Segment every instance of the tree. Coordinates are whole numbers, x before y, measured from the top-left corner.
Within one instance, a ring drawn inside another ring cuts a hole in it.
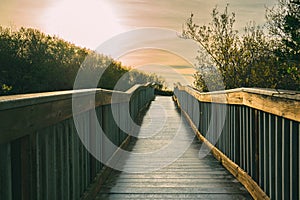
[[[267,10],[266,17],[268,21],[268,27],[270,35],[277,39],[278,43],[277,47],[275,50],[275,52],[281,65],[278,70],[280,71],[281,76],[281,80],[286,80],[279,83],[283,87],[300,90],[300,26],[300,0],[279,0],[277,5]]]
[[[267,13],[266,16],[268,20],[268,25],[269,31],[271,35],[276,37],[282,42],[281,51],[281,56],[287,56],[291,62],[299,62],[300,58],[300,1],[294,0],[279,0],[278,4],[270,9],[267,9]]]
[[[196,41],[200,46],[198,61],[198,72],[194,75],[195,79],[194,86],[202,91],[213,90],[218,90],[222,89],[222,80],[226,89],[241,87],[254,87],[292,89],[299,88],[299,81],[297,81],[297,73],[283,73],[283,71],[288,72],[295,69],[291,67],[287,68],[288,64],[279,59],[276,51],[280,50],[278,41],[271,38],[264,33],[264,29],[253,22],[249,22],[244,29],[243,34],[234,29],[235,17],[235,13],[228,13],[228,4],[221,14],[216,8],[213,9],[211,22],[207,25],[199,26],[193,22],[193,13],[187,21],[183,33],[183,37]],[[222,77],[219,77],[217,71],[219,71]],[[209,81],[210,87],[207,84]]]
[[[102,69],[109,65],[99,82],[98,87],[113,89],[118,80],[131,69],[125,67],[120,63],[115,61],[109,57],[87,49],[79,47],[55,36],[46,35],[38,30],[29,28],[21,28],[17,30],[13,30],[9,28],[4,28],[0,26],[0,95],[4,95],[24,93],[43,92],[47,91],[68,90],[72,89],[78,70],[83,69],[87,75],[92,74],[96,74]],[[140,73],[136,73],[133,80],[125,79],[124,89],[128,89],[133,82],[137,80],[144,83],[150,80],[158,81],[155,77],[147,74]],[[86,64],[89,66],[81,66],[87,55],[90,59],[91,63]],[[83,83],[82,87],[87,88],[96,87],[87,82]]]
[[[244,34],[240,36],[240,41],[239,54],[240,60],[238,70],[239,87],[253,87],[276,88],[278,85],[278,63],[276,57],[274,53],[274,46],[276,46],[273,40],[270,40],[264,33],[262,27],[256,26],[255,22],[250,22],[244,29]]]
[[[199,43],[202,48],[200,51],[200,56],[197,57],[199,64],[198,62],[199,73],[194,76],[203,79],[212,80],[213,65],[220,71],[226,84],[226,87],[230,88],[236,86],[236,76],[234,67],[238,61],[237,52],[238,54],[238,46],[237,31],[233,27],[235,20],[235,13],[228,14],[228,6],[226,6],[224,12],[220,14],[216,7],[212,12],[212,23],[211,21],[207,27],[206,25],[200,26],[193,22],[193,13],[186,23],[186,27],[183,31],[183,37],[191,39]],[[215,89],[219,88],[218,87],[218,82],[215,82],[216,86]],[[209,60],[203,61],[203,59],[207,59],[209,56]],[[203,85],[202,83],[199,85]]]

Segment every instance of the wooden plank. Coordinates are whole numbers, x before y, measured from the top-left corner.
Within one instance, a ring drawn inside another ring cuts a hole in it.
[[[12,186],[11,161],[11,145],[9,144],[0,144],[0,155],[1,159],[0,166],[0,199],[4,199],[11,200],[12,198]]]
[[[85,192],[81,198],[81,200],[88,200],[95,199],[103,184],[110,176],[113,170],[110,168],[106,166],[105,165],[99,173],[97,173],[97,174],[93,180],[92,180],[90,188]],[[120,146],[119,150],[120,149],[125,148],[128,144],[130,140],[130,136],[128,136],[123,142]],[[116,153],[117,155],[117,152]]]
[[[289,119],[300,122],[300,94],[294,91],[288,91],[280,90],[280,91],[268,89],[260,89],[242,88],[215,92],[201,93],[193,88],[180,86],[178,89],[186,92],[193,96],[197,99],[202,102],[211,102],[224,104],[243,105],[266,112]]]
[[[14,95],[4,96],[0,96],[0,110],[7,110],[22,107],[30,106],[38,104],[42,104],[52,102],[57,102],[68,99],[76,98],[83,99],[87,98],[90,99],[90,97],[95,97],[96,104],[103,105],[111,104],[111,97],[113,92],[114,94],[116,104],[118,101],[122,102],[127,100],[130,93],[126,92],[116,91],[101,89],[83,89],[81,90],[72,90],[66,91],[48,92],[28,94]],[[140,90],[139,87],[144,88],[144,86],[136,85],[138,86],[133,88],[132,93],[136,92],[136,91]]]
[[[58,199],[63,199],[63,195],[65,191],[66,193],[68,192],[63,190],[63,180],[65,172],[63,169],[64,162],[65,162],[63,158],[64,157],[63,144],[64,140],[63,137],[67,134],[62,134],[60,133],[64,132],[64,126],[63,128],[64,123],[61,123],[57,125],[55,129],[55,144],[56,166],[56,170],[55,168],[56,174],[56,194],[55,198]]]
[[[251,199],[251,197],[244,187],[216,160],[209,153],[204,159],[199,159],[199,151],[201,143],[195,138],[192,130],[180,115],[174,104],[169,97],[157,97],[150,108],[145,117],[139,120],[142,124],[139,134],[143,138],[133,139],[126,150],[135,153],[148,153],[159,150],[169,143],[173,139],[176,134],[181,135],[182,143],[190,137],[192,142],[188,147],[186,151],[173,162],[169,165],[152,172],[144,173],[133,173],[139,171],[148,167],[146,163],[159,163],[163,162],[164,156],[160,156],[153,158],[147,156],[136,158],[136,156],[131,156],[123,160],[119,161],[120,166],[123,166],[123,170],[133,172],[130,173],[115,171],[110,175],[108,180],[104,182],[96,199],[127,198],[146,199],[148,198],[163,199],[187,198],[192,199],[206,199],[220,197],[234,199],[234,198],[245,199]],[[167,121],[162,124],[163,120],[161,107],[165,108],[165,113],[167,113]],[[173,124],[184,126],[177,134],[177,129]],[[177,152],[177,148],[172,148],[172,156]],[[160,123],[154,123],[158,118]],[[153,130],[160,130],[154,134]],[[151,128],[147,127],[152,122]]]
[[[134,200],[136,199],[141,200],[141,199],[145,200],[162,199],[166,200],[166,199],[170,200],[177,199],[185,199],[206,200],[240,200],[249,199],[243,194],[164,194],[160,193],[150,194],[142,194],[144,193],[138,194],[118,194],[104,193],[106,194],[97,195],[96,200],[110,199],[119,200]]]
[[[30,165],[30,170],[29,175],[30,179],[28,184],[30,184],[30,199],[35,200],[39,199],[38,198],[38,171],[39,173],[38,166],[38,144],[37,135],[36,133],[29,135],[30,160],[29,159]]]
[[[69,161],[71,161],[71,157],[70,146],[72,145],[69,138],[72,136],[70,125],[74,123],[69,122],[72,120],[70,118],[69,120],[65,120],[62,125],[63,132],[65,132],[65,134],[62,134],[62,160],[65,162],[62,162],[62,168],[63,172],[62,183],[62,199],[71,199],[71,179],[72,173],[71,169],[72,163]]]
[[[26,137],[21,138],[21,150],[20,154],[21,160],[21,173],[22,179],[21,177],[22,191],[22,198],[23,200],[27,200],[32,199],[30,196],[30,184],[28,184],[30,180],[30,149],[29,136],[24,136]]]
[[[22,199],[22,169],[21,150],[21,145],[22,137],[21,139],[15,140],[15,141],[11,143],[11,165],[12,191],[12,199]]]

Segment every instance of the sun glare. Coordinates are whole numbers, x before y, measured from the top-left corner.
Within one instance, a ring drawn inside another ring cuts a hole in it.
[[[117,22],[117,20],[112,10],[107,3],[102,0],[88,0],[84,1],[80,0],[64,0],[55,3],[46,10],[44,14],[41,18],[42,29],[48,33],[57,35],[67,40],[82,46],[94,49],[100,44],[114,35],[119,33],[123,31],[121,26]]]

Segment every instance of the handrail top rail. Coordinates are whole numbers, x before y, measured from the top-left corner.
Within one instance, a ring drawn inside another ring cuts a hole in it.
[[[207,92],[201,92],[194,88],[190,86],[179,86],[182,87],[187,87],[193,90],[202,95],[207,95],[226,94],[231,93],[244,92],[263,95],[274,97],[289,99],[293,100],[300,101],[300,91],[285,90],[281,89],[261,88],[252,88],[244,87],[232,89],[223,90]]]
[[[184,91],[188,93],[201,102],[218,103],[222,104],[237,105],[241,105],[249,107],[289,119],[300,122],[300,94],[296,91],[278,90],[270,89],[248,88],[240,88],[228,90],[219,91],[211,92],[201,92],[189,86],[182,86],[178,85],[177,89]]]
[[[28,106],[36,104],[40,104],[49,102],[58,101],[72,98],[74,94],[77,97],[89,95],[97,95],[101,94],[106,95],[111,95],[112,93],[126,96],[130,95],[142,87],[147,87],[151,86],[152,83],[148,83],[144,84],[136,84],[126,91],[109,90],[100,88],[83,89],[73,90],[56,91],[50,92],[33,93],[27,94],[20,94],[4,96],[0,96],[0,111],[2,110],[6,110],[21,107]]]
[[[149,82],[145,84],[136,84],[130,88],[126,91],[125,92],[125,93],[130,94],[134,93],[135,91],[142,87],[150,87],[154,85],[155,85],[155,83]]]
[[[0,117],[3,121],[0,125],[0,144],[19,138],[44,128],[71,118],[75,115],[79,115],[86,112],[93,115],[93,110],[101,106],[108,107],[112,104],[119,108],[121,104],[126,104],[130,105],[131,98],[139,94],[146,96],[150,93],[143,93],[143,90],[152,91],[151,85],[146,84],[144,85],[140,85],[133,87],[136,89],[125,92],[111,90],[97,89],[86,89],[66,91],[51,92],[31,94],[16,95],[1,97],[0,102]],[[74,102],[77,109],[73,110]]]

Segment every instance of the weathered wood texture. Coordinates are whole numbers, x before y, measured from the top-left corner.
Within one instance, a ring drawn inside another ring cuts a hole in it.
[[[243,88],[213,92],[202,93],[190,87],[178,86],[179,90],[185,91],[201,102],[209,102],[226,104],[235,105],[242,105],[259,110],[299,122],[300,122],[300,93],[295,91],[278,90],[270,89]]]
[[[111,91],[99,89],[72,91],[68,91],[0,97],[0,154],[2,162],[0,162],[0,199],[80,199],[84,192],[94,180],[104,165],[93,157],[87,150],[83,144],[74,123],[72,109],[72,97],[84,101],[94,95],[95,104],[79,104],[76,115],[81,121],[83,130],[86,134],[94,148],[98,151],[104,150],[100,137],[94,137],[95,133],[95,119],[92,118],[92,110],[96,112],[99,123],[104,126],[105,134],[118,146],[127,138],[127,134],[120,130],[116,124],[116,120],[121,120],[113,117],[110,104],[114,104],[118,114],[129,117],[123,107],[126,103],[131,109],[127,110],[131,116],[136,116],[140,109],[148,102],[154,98],[154,89],[149,84],[136,86],[132,90],[125,92]],[[112,95],[115,95],[114,101],[111,100]]]
[[[233,170],[237,166],[253,179],[266,194],[272,199],[299,199],[300,183],[299,185],[300,155],[300,147],[299,149],[300,140],[299,103],[298,93],[289,91],[285,94],[270,94],[275,91],[252,89],[239,89],[208,93],[200,93],[188,87],[180,87],[175,89],[174,93],[178,102],[181,107],[187,114],[203,138],[214,146],[229,159],[235,163],[227,166]],[[249,191],[254,197],[259,199],[255,193],[260,192],[251,186]],[[254,97],[259,101],[246,99]],[[215,153],[216,157],[220,160],[219,153]],[[249,184],[246,178],[246,189]],[[270,110],[272,106],[274,111]]]
[[[141,126],[138,138],[132,139],[127,149],[132,154],[119,161],[123,171],[114,171],[104,183],[96,199],[146,199],[239,199],[252,199],[246,189],[221,165],[219,161],[215,160],[210,153],[203,158],[199,158],[199,150],[201,146],[201,142],[195,138],[195,135],[185,119],[181,117],[180,111],[176,107],[174,103],[170,97],[163,97],[157,96],[155,101],[152,102],[150,107],[145,116],[140,118]],[[165,162],[171,158],[171,162],[161,165],[160,164]],[[159,152],[156,157],[153,152]],[[136,154],[142,154],[138,158]],[[150,170],[146,172],[141,172],[144,170]]]

